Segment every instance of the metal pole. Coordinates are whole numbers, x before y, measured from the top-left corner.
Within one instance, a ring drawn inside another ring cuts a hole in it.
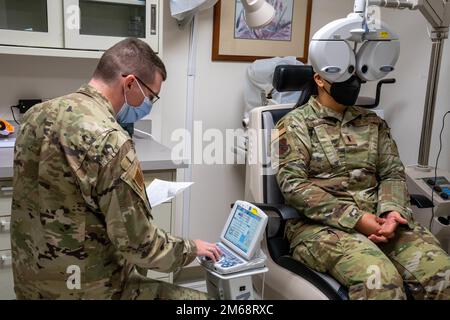
[[[439,80],[443,48],[443,42],[448,36],[448,27],[444,30],[435,30],[432,34],[432,51],[430,63],[430,67],[427,87],[425,105],[419,153],[418,163],[420,167],[428,167],[431,143],[434,118]]]
[[[407,8],[412,10],[416,9],[416,5],[408,0],[368,0],[368,5],[373,5],[381,7],[390,8],[402,9]]]
[[[367,4],[366,0],[355,0],[354,7],[354,13],[361,13],[361,14],[365,13],[366,9],[366,4]]]
[[[185,148],[189,151],[190,162],[188,167],[184,171],[184,182],[191,182],[193,175],[193,169],[192,167],[195,162],[194,144],[199,142],[194,140],[194,113],[196,70],[197,57],[198,39],[198,19],[196,14],[191,22],[190,41],[190,46],[188,58],[187,90],[186,105],[186,114],[185,123],[186,129],[189,133],[187,139]],[[190,220],[191,198],[191,190],[189,187],[183,194],[183,207],[182,230],[182,237],[186,239],[190,238]]]

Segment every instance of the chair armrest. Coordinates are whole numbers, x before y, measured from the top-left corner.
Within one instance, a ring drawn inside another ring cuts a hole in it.
[[[264,211],[271,211],[276,213],[283,221],[301,218],[301,216],[296,209],[293,208],[283,204],[274,204],[256,203],[252,203],[259,208]]]

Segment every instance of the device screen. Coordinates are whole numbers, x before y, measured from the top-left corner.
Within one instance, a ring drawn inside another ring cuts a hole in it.
[[[259,224],[262,219],[261,217],[247,210],[238,205],[236,211],[231,221],[225,234],[225,239],[229,241],[241,250],[246,253],[248,253],[249,248],[253,240],[258,229]]]

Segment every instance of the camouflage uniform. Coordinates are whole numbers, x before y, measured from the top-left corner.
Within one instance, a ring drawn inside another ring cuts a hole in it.
[[[348,107],[343,115],[321,105],[313,96],[306,105],[291,112],[279,122],[272,143],[273,163],[278,170],[277,179],[287,204],[302,212],[302,219],[287,222],[286,235],[290,242],[292,256],[319,272],[328,272],[349,289],[350,299],[404,299],[405,295],[403,284],[404,279],[416,299],[450,299],[450,258],[440,247],[438,242],[430,232],[415,223],[412,218],[406,186],[404,168],[399,158],[397,148],[386,122],[367,110],[355,107]],[[410,223],[397,229],[395,238],[387,244],[376,245],[365,236],[355,231],[355,225],[364,213],[380,215],[396,210]]]
[[[152,224],[151,209],[146,195],[143,175],[131,138],[115,120],[115,113],[110,102],[92,87],[87,85],[82,87],[78,92],[36,106],[26,113],[15,148],[11,235],[15,291],[18,299],[157,299],[206,299],[204,294],[157,282],[137,275],[137,268],[151,269],[163,272],[171,272],[192,262],[196,255],[195,243],[174,237]],[[79,268],[81,277],[81,288],[74,288],[66,284],[72,281],[72,266]]]

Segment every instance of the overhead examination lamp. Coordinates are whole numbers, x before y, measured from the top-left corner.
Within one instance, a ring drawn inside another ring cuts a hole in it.
[[[248,26],[253,29],[263,28],[272,22],[275,16],[276,12],[273,6],[268,3],[264,0],[241,0],[245,11],[245,18]]]

